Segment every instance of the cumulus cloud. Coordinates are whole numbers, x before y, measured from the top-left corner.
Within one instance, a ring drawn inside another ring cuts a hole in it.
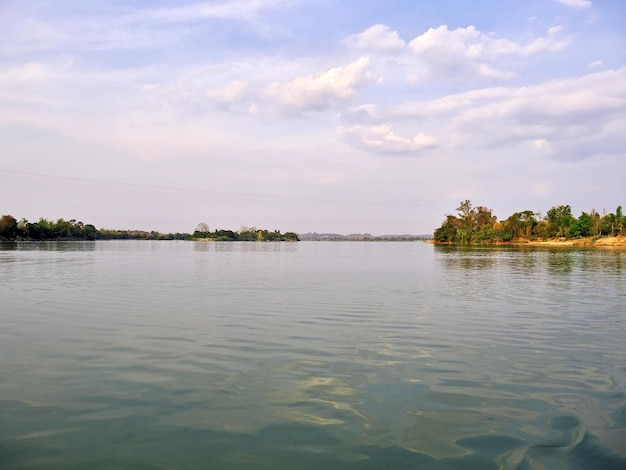
[[[560,80],[523,88],[501,87],[473,90],[428,101],[414,101],[391,106],[369,105],[346,111],[341,116],[342,133],[348,142],[358,148],[381,153],[409,153],[420,148],[429,148],[436,145],[449,149],[460,148],[495,149],[520,147],[543,157],[558,160],[581,160],[603,154],[622,154],[626,144],[626,67],[566,80]],[[394,125],[408,122],[424,123],[439,130],[440,137],[436,142],[418,139],[400,137],[391,130]]]
[[[378,53],[393,54],[402,52],[405,47],[405,42],[399,37],[397,32],[382,24],[377,24],[358,34],[349,37],[344,42],[348,47],[359,50]]]
[[[588,8],[592,6],[592,2],[589,0],[554,0],[557,2],[569,7],[580,9]]]
[[[445,24],[436,28],[431,28],[423,34],[410,41],[409,48],[421,62],[424,67],[421,78],[436,78],[446,80],[465,80],[469,77],[480,77],[495,80],[504,80],[512,78],[516,75],[510,71],[498,69],[494,65],[498,60],[509,57],[526,57],[543,52],[560,50],[569,44],[568,38],[562,36],[562,28],[558,26],[550,28],[546,36],[534,40],[527,44],[521,44],[502,38],[496,38],[481,32],[473,26],[451,30]]]
[[[520,89],[508,89],[506,95],[496,99],[487,99],[473,102],[454,118],[455,128],[468,142],[489,147],[512,145],[516,142],[533,142],[537,150],[548,154],[557,159],[579,160],[601,154],[622,152],[626,142],[626,130],[624,112],[626,105],[626,68],[615,71],[602,72],[575,79],[554,81],[549,83]]]
[[[272,82],[263,93],[263,98],[269,103],[285,112],[320,111],[327,109],[337,102],[345,101],[353,96],[356,90],[369,82],[371,75],[368,69],[371,60],[367,57],[363,57],[347,65],[334,68],[314,75],[298,76],[288,82]]]
[[[436,148],[438,145],[437,140],[432,136],[420,132],[411,137],[399,136],[387,123],[374,126],[362,126],[358,125],[346,127],[340,127],[339,131],[342,137],[354,147],[380,154],[405,155],[411,155],[419,154],[426,150]]]

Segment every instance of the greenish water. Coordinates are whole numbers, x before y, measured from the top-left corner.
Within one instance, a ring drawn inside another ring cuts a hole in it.
[[[625,469],[626,460],[626,252],[564,249],[459,249],[414,243],[220,243],[114,241],[0,244],[0,468],[89,468],[182,469],[186,468],[349,469]]]

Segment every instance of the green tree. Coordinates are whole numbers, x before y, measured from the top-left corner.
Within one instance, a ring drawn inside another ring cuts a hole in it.
[[[600,234],[601,218],[600,216],[595,209],[592,209],[590,214],[592,221],[592,226],[590,231],[590,235],[592,236],[596,236]]]
[[[94,240],[99,237],[98,236],[98,231],[94,225],[90,224],[85,224],[84,227],[85,238],[89,240]]]
[[[477,206],[474,211],[473,216],[474,221],[472,229],[473,231],[471,235],[471,241],[478,241],[483,242],[492,241],[498,238],[498,235],[494,227],[497,220],[491,209],[483,206]]]
[[[196,227],[194,231],[193,236],[199,238],[208,238],[210,233],[210,231],[209,227],[206,223],[202,222],[196,226]]]
[[[293,232],[286,232],[284,235],[284,240],[286,241],[295,242],[300,241],[300,240],[297,234]]]
[[[550,223],[546,220],[539,220],[535,226],[532,232],[533,236],[545,239],[550,237]]]
[[[621,205],[617,207],[615,215],[617,230],[617,234],[622,234],[626,225],[626,218],[622,213],[622,207]]]
[[[524,236],[525,233],[524,222],[521,218],[521,213],[517,212],[506,219],[505,223],[508,230],[511,234],[512,237],[516,237],[518,238]]]
[[[12,240],[16,239],[18,232],[18,225],[17,221],[13,216],[9,215],[3,215],[0,219],[0,240]]]
[[[442,243],[453,243],[458,242],[458,231],[460,224],[460,219],[459,219],[453,215],[446,215],[446,219],[439,228],[435,230],[434,235],[435,241]]]
[[[245,241],[256,241],[257,239],[257,229],[254,227],[247,228],[249,227],[242,226],[239,231],[237,235],[238,236],[238,240]]]
[[[53,225],[54,238],[72,238],[72,224],[68,221],[63,220],[65,219],[60,218]]]
[[[603,216],[601,220],[600,227],[601,235],[613,235],[616,225],[616,218],[614,213],[608,213]]]
[[[585,237],[590,235],[593,227],[593,219],[591,215],[586,213],[587,212],[582,212],[578,219],[573,219],[571,223],[570,222],[570,236],[575,237],[580,236]],[[571,230],[573,228],[575,230]]]
[[[561,237],[566,235],[571,224],[573,217],[571,213],[571,207],[568,205],[563,205],[559,206],[555,206],[548,210],[546,216],[550,226],[550,236],[554,236]]]
[[[461,226],[457,233],[459,237],[459,241],[462,243],[469,243],[471,240],[471,235],[474,230],[476,209],[472,205],[472,203],[468,200],[464,200],[466,201],[461,202],[458,208],[456,208],[459,217],[461,222]]]

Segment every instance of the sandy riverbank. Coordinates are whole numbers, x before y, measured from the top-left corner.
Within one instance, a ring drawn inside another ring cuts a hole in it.
[[[621,248],[626,248],[626,234],[613,237],[602,237],[598,238],[594,237],[588,237],[576,239],[566,239],[566,238],[542,240],[538,240],[518,239],[507,242],[494,243],[500,245],[529,246],[560,246],[564,247],[568,246],[579,247]],[[435,243],[431,240],[426,243]]]
[[[626,247],[626,236],[620,235],[621,236],[609,237],[602,237],[598,238],[594,237],[588,237],[576,239],[555,239],[532,241],[523,239],[510,242],[510,244],[518,245],[541,246],[570,246],[593,247]]]

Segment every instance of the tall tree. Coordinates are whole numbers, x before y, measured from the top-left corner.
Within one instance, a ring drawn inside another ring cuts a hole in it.
[[[13,216],[9,215],[3,215],[0,219],[0,239],[13,240],[17,237],[18,229],[18,225],[17,221]]]
[[[204,234],[209,233],[210,230],[208,225],[206,223],[202,222],[200,224],[199,222],[194,231],[195,232],[203,233]]]
[[[474,230],[474,217],[476,210],[472,205],[472,203],[468,200],[464,200],[466,201],[461,202],[459,207],[456,210],[458,211],[459,217],[461,220],[461,228],[458,232],[460,239],[461,243],[467,243],[471,241],[471,235]]]
[[[617,230],[617,234],[622,234],[626,225],[626,218],[622,213],[622,207],[621,205],[617,207],[615,216],[616,220]]]
[[[548,210],[546,216],[551,228],[551,234],[558,237],[566,235],[568,229],[572,221],[571,207],[568,205],[562,205],[558,206],[555,206]]]

